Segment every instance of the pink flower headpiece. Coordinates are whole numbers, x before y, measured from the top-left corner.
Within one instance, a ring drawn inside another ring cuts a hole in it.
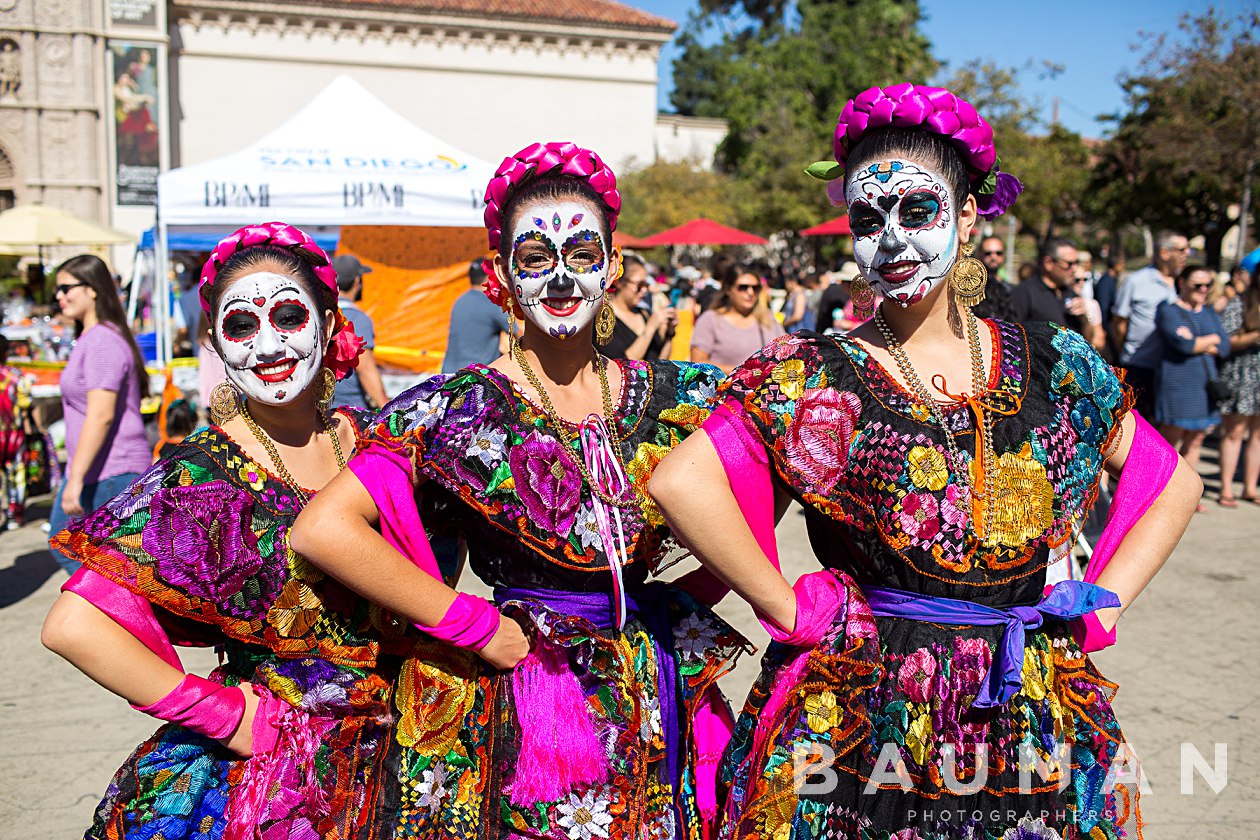
[[[218,243],[202,268],[199,285],[199,296],[202,309],[209,316],[210,308],[207,292],[214,284],[220,271],[232,256],[250,248],[268,246],[292,251],[297,257],[310,266],[318,279],[336,296],[338,292],[336,272],[327,254],[307,233],[296,227],[282,222],[267,222],[240,228]],[[339,309],[334,309],[335,327],[333,337],[325,353],[324,366],[330,369],[338,379],[344,379],[357,366],[359,357],[366,346],[362,338],[355,333],[353,326],[341,313]]]
[[[614,173],[607,167],[596,153],[570,142],[533,143],[504,160],[487,186],[484,200],[486,204],[484,215],[491,250],[498,250],[503,222],[503,208],[514,191],[534,178],[550,175],[568,176],[586,181],[600,198],[608,211],[610,230],[615,230],[621,203]]]
[[[987,220],[1001,215],[1016,199],[1023,189],[1021,182],[1012,175],[1001,171],[995,147],[992,126],[967,102],[946,89],[903,83],[884,88],[872,87],[845,104],[835,130],[833,146],[836,162],[817,162],[806,169],[810,175],[829,182],[828,195],[834,203],[843,203],[843,178],[848,154],[868,131],[889,127],[919,129],[936,134],[951,142],[958,151],[967,169],[972,194],[976,196],[979,214]]]

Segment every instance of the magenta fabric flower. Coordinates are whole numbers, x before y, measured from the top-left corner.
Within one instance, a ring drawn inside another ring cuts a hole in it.
[[[898,518],[903,531],[913,537],[924,540],[930,540],[940,532],[939,506],[936,498],[928,493],[909,493],[902,500]]]
[[[861,402],[854,393],[827,388],[807,389],[796,403],[794,420],[787,428],[784,445],[787,457],[808,481],[819,490],[829,489],[838,482],[847,464],[850,444],[861,412]]]
[[[945,489],[945,498],[940,501],[939,506],[940,520],[956,532],[964,530],[970,514],[970,495],[965,487],[955,484],[948,484]]]
[[[898,686],[914,702],[927,702],[931,696],[932,683],[937,671],[937,664],[928,648],[924,647],[911,654],[903,661],[898,674]]]
[[[517,494],[523,503],[529,519],[545,531],[564,539],[571,533],[579,503],[581,479],[571,463],[571,453],[567,453],[555,438],[534,431],[520,444],[511,448],[508,459]]]
[[[142,549],[157,560],[157,573],[160,578],[193,596],[209,600],[222,608],[234,595],[241,594],[249,599],[243,603],[247,614],[263,615],[270,606],[279,590],[284,574],[278,570],[265,570],[256,535],[252,529],[252,499],[222,481],[214,481],[199,485],[170,488],[155,494],[150,507],[151,520],[142,533]],[[243,592],[250,578],[256,578],[256,583]]]

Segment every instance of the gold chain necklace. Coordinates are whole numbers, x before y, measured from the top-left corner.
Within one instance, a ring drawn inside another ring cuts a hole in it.
[[[551,425],[561,440],[563,452],[576,467],[593,494],[606,504],[627,509],[635,504],[638,492],[637,488],[627,475],[628,494],[619,498],[609,495],[599,487],[581,459],[573,455],[571,445],[576,436],[568,433],[564,421],[560,418],[543,386],[531,367],[518,339],[513,337],[512,342],[515,349],[515,357],[529,383],[539,397]],[[613,410],[610,387],[607,372],[608,358],[596,353],[596,368],[600,381],[604,411],[605,426],[608,430],[614,455],[621,462],[621,440],[617,428],[617,419]]]
[[[970,480],[962,455],[950,427],[938,402],[924,384],[913,367],[904,349],[883,317],[882,306],[876,309],[874,320],[898,368],[920,402],[929,412],[944,432],[947,459],[950,467],[960,482],[967,487],[973,501],[973,523],[975,518],[975,499],[984,499],[983,541],[991,535],[994,504],[996,472],[996,460],[992,438],[992,421],[988,412],[976,411],[977,431],[976,439],[977,457],[982,461],[984,489],[977,488]],[[972,400],[979,402],[987,393],[988,389],[984,371],[983,354],[979,338],[979,323],[973,312],[967,308],[967,328],[971,359],[973,393]]]
[[[309,500],[306,494],[287,469],[270,437],[259,427],[249,412],[246,402],[241,400],[240,413],[244,422],[267,453],[277,474],[293,491],[303,505]],[[317,412],[324,430],[330,437],[337,462],[339,471],[345,468],[346,462],[337,435],[323,412]]]

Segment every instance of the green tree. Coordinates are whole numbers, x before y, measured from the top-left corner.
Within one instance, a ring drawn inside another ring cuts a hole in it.
[[[1219,266],[1222,241],[1231,224],[1229,206],[1241,203],[1247,225],[1255,231],[1250,193],[1260,149],[1260,13],[1254,12],[1230,19],[1211,9],[1200,16],[1184,16],[1179,26],[1180,37],[1156,37],[1137,74],[1123,79],[1128,110],[1112,118],[1117,126],[1096,167],[1093,188],[1097,210],[1118,225],[1130,223],[1156,228],[1170,228],[1205,237],[1207,262]]]
[[[620,230],[636,236],[645,236],[680,224],[694,218],[703,217],[726,224],[736,225],[740,223],[740,202],[737,189],[728,175],[703,169],[692,163],[657,162],[645,168],[630,172],[618,180],[623,202],[618,224]]]
[[[791,5],[773,0],[702,0],[701,14],[692,17],[681,38],[682,52],[674,67],[675,91],[671,102],[680,114],[726,118],[731,128],[719,151],[719,164],[749,195],[745,225],[761,232],[799,228],[821,221],[833,213],[819,184],[801,173],[806,164],[828,157],[836,119],[846,100],[869,86],[924,81],[937,69],[928,41],[919,30],[920,9],[916,0],[801,0]],[[705,45],[705,34],[713,26],[727,33],[713,44]]]
[[[1025,189],[1011,211],[1019,222],[1039,241],[1049,238],[1062,226],[1081,221],[1086,214],[1080,202],[1088,191],[1091,174],[1090,152],[1080,136],[1058,125],[1043,126],[1037,118],[1037,108],[1020,92],[1019,69],[996,66],[990,62],[979,62],[956,72],[945,86],[968,101],[993,125],[996,145],[1002,161],[1002,169],[1015,175],[1024,183]]]

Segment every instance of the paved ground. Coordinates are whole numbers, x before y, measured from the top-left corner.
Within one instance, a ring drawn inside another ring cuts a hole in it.
[[[1226,510],[1209,503],[1209,511],[1196,517],[1185,540],[1157,580],[1121,622],[1119,646],[1096,657],[1102,672],[1122,685],[1115,708],[1144,765],[1152,790],[1142,801],[1150,840],[1190,840],[1209,836],[1256,837],[1260,800],[1260,678],[1254,653],[1260,649],[1260,626],[1253,611],[1260,600],[1260,506]],[[39,626],[64,577],[43,550],[45,536],[36,524],[0,535],[0,656],[5,676],[0,691],[0,840],[61,840],[80,836],[109,778],[131,749],[155,727],[152,722],[93,684],[38,644]],[[1182,791],[1182,743],[1192,744],[1211,764],[1217,743],[1226,745],[1229,784],[1217,795],[1197,776],[1193,794]],[[779,528],[788,576],[815,568],[804,534],[803,518],[792,510]],[[748,611],[731,598],[719,610],[760,646],[767,639]],[[738,706],[756,672],[756,657],[750,657],[725,682],[725,691]],[[184,656],[188,668],[204,673],[215,663],[212,653],[194,651]]]

